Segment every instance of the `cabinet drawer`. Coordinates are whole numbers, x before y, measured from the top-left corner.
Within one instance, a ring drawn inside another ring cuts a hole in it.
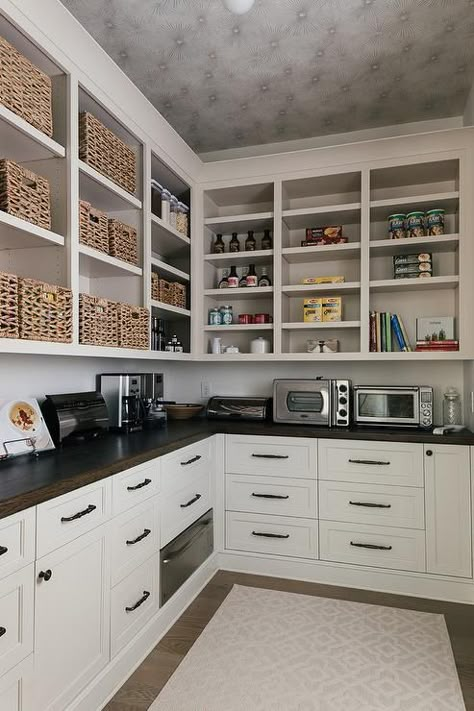
[[[313,521],[281,516],[270,516],[248,513],[226,512],[226,548],[236,550],[296,557],[317,559],[317,522]]]
[[[0,674],[10,669],[33,652],[33,620],[34,598],[34,563],[26,567],[2,580],[0,584]]]
[[[185,447],[162,458],[162,474],[163,494],[166,496],[187,486],[190,480],[195,479],[204,474],[210,471],[211,463],[210,448],[211,444],[209,439]]]
[[[264,476],[252,476],[229,474],[226,478],[226,508],[230,510],[308,518],[315,518],[317,514],[317,481]]]
[[[12,670],[1,676],[0,681],[0,709],[3,711],[35,711],[33,696],[33,655],[31,655]]]
[[[209,473],[205,474],[192,480],[186,487],[162,499],[161,512],[161,547],[163,547],[172,540],[212,506],[209,489]]]
[[[41,504],[37,508],[37,559],[49,552],[59,548],[100,525],[108,520],[110,516],[110,480],[105,480],[79,489]]]
[[[127,470],[116,475],[112,479],[112,488],[113,510],[114,515],[118,514],[158,494],[161,488],[161,464],[160,459],[156,459],[144,465],[140,465]]]
[[[231,435],[226,437],[226,471],[232,473],[283,476],[298,478],[317,478],[317,445],[314,439],[263,436],[259,437],[239,435]]]
[[[34,507],[0,520],[0,579],[14,572],[24,566],[34,561],[35,553],[35,526],[36,516]]]
[[[339,523],[328,521],[320,521],[319,533],[320,537],[320,558],[324,560],[399,570],[416,571],[421,572],[425,571],[425,535],[424,531],[377,526],[368,526],[360,524]]]
[[[406,486],[423,487],[423,444],[402,443],[338,441],[321,439],[318,446],[319,479],[342,481]]]
[[[112,564],[111,573],[113,586],[154,554],[159,552],[159,505],[158,496],[124,513],[114,521],[111,536],[112,543],[111,548]]]
[[[114,587],[111,594],[111,653],[113,657],[129,642],[152,617],[158,609],[159,601],[159,554],[155,554],[131,574]]]
[[[404,487],[369,484],[359,484],[333,481],[319,481],[319,518],[327,520],[367,524],[386,525],[396,527],[424,529],[424,502],[423,489],[412,487]]]

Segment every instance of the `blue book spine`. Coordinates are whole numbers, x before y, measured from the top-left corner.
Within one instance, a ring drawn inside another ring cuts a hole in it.
[[[406,351],[407,347],[398,321],[397,314],[392,314],[391,319],[392,328],[399,347],[401,351]]]

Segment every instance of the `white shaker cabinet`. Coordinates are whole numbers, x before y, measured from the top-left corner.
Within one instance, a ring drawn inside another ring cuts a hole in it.
[[[472,577],[471,499],[470,449],[466,446],[440,444],[424,445],[426,525],[427,573],[464,577]]]
[[[110,599],[110,572],[107,537],[109,526],[103,525],[39,559],[36,564],[35,655],[35,711],[64,711],[77,694],[84,688],[109,661]]]

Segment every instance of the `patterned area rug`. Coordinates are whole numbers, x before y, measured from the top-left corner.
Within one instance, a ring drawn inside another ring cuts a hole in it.
[[[151,707],[149,711],[466,711],[443,615],[239,586],[235,586]]]

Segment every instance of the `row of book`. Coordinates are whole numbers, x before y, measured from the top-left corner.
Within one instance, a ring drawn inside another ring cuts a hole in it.
[[[402,319],[398,314],[392,314],[389,312],[379,312],[371,311],[369,317],[369,348],[370,352],[391,352],[397,350],[396,345],[400,351],[407,352],[412,351]]]
[[[411,352],[413,349],[409,341],[403,321],[399,314],[393,314],[389,312],[378,312],[372,311],[369,315],[369,352],[390,352],[399,350],[403,352]],[[434,333],[429,337],[417,340],[415,350],[419,352],[459,351],[459,340],[446,338],[446,332],[442,330],[438,333]],[[417,322],[417,333],[425,332]]]

